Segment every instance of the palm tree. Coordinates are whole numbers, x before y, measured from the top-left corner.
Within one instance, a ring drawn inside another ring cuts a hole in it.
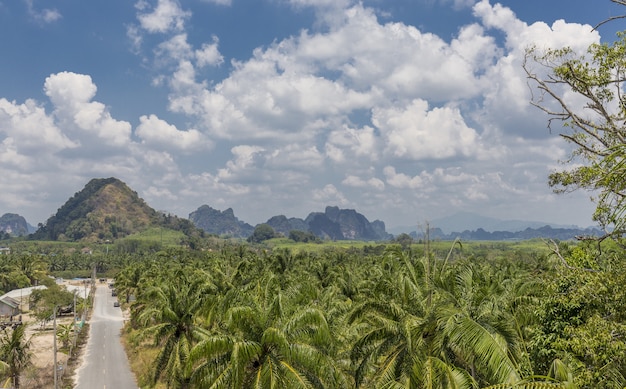
[[[71,341],[74,329],[75,323],[69,323],[65,324],[59,324],[57,328],[57,334],[56,332],[57,337],[62,343],[62,348],[68,348]]]
[[[140,330],[139,339],[149,338],[153,340],[153,345],[159,348],[159,352],[154,362],[152,379],[154,384],[163,376],[168,387],[185,389],[190,387],[188,374],[185,369],[190,351],[194,344],[206,336],[206,331],[197,324],[198,316],[203,313],[208,300],[212,294],[212,287],[204,274],[189,274],[191,269],[182,269],[171,275],[170,280],[165,280],[145,292],[141,297],[142,308],[137,318],[139,323],[144,324],[144,329]]]
[[[30,280],[30,284],[34,285],[40,280],[44,278],[45,276],[46,263],[39,257],[32,255],[26,254],[22,254],[14,257],[13,262],[17,269],[23,273]]]
[[[4,329],[0,341],[0,358],[8,367],[7,376],[12,380],[14,389],[20,389],[20,374],[30,365],[32,356],[30,352],[30,339],[25,339],[25,325],[20,324],[12,330]]]
[[[236,303],[227,309],[224,316],[221,331],[199,342],[191,351],[190,359],[193,382],[204,388],[338,388],[347,387],[345,378],[331,356],[325,350],[331,349],[333,339],[324,315],[320,309],[310,305],[295,307],[285,303],[275,277],[270,277],[257,282],[255,288],[244,295],[232,298]]]
[[[125,268],[119,273],[117,275],[115,279],[115,287],[117,292],[120,296],[124,296],[126,303],[129,303],[131,295],[136,295],[143,273],[144,269],[141,263],[134,263],[129,266]]]
[[[355,364],[355,381],[357,386],[390,387],[400,385],[409,387],[442,388],[459,388],[472,387],[483,381],[503,383],[519,382],[514,356],[515,346],[514,332],[508,328],[500,313],[482,317],[473,316],[473,306],[467,307],[463,305],[468,296],[458,296],[457,282],[464,283],[466,275],[449,266],[447,261],[436,260],[426,256],[419,259],[399,250],[389,250],[383,264],[389,270],[387,278],[383,278],[377,288],[379,296],[365,301],[353,311],[350,322],[364,327],[363,334],[353,347],[352,359]]]

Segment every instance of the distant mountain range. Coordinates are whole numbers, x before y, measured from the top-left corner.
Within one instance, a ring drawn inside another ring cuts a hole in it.
[[[0,217],[0,232],[12,236],[21,236],[29,234],[31,239],[45,240],[90,241],[121,238],[156,226],[182,231],[189,236],[205,232],[216,235],[246,238],[253,234],[255,227],[237,218],[232,208],[222,211],[214,209],[207,205],[202,205],[186,219],[156,211],[151,207],[123,182],[115,178],[91,179],[84,189],[74,194],[57,212],[35,231],[21,215],[8,213]],[[566,240],[579,236],[602,235],[601,231],[596,228],[581,229],[575,226],[550,225],[546,223],[517,221],[505,221],[466,212],[429,222],[429,236],[433,239],[499,240],[508,239],[526,239],[542,237]],[[386,231],[384,221],[376,220],[371,222],[363,215],[352,209],[341,209],[335,206],[327,206],[323,212],[311,212],[305,219],[291,218],[281,215],[271,217],[266,223],[277,233],[288,236],[291,231],[305,231],[322,239],[335,240],[369,240],[380,241],[390,240],[395,237]],[[426,225],[392,229],[394,235],[405,233],[417,238],[424,236]]]
[[[581,236],[603,236],[603,231],[596,227],[583,228],[573,225],[552,224],[547,222],[512,220],[503,220],[484,216],[469,212],[461,212],[447,217],[428,221],[429,235],[431,239],[452,240],[458,238],[465,240],[519,240],[536,238],[540,237],[564,240],[574,239]],[[425,236],[426,222],[424,224],[411,227],[396,227],[391,232],[395,234],[406,233],[415,238],[421,238]]]
[[[272,217],[265,223],[273,228],[275,232],[288,236],[291,231],[301,231],[310,232],[322,239],[337,240],[388,240],[394,237],[385,231],[385,226],[384,222],[377,220],[373,222],[369,222],[366,217],[354,210],[328,206],[324,212],[311,212],[306,219],[291,218],[281,215]],[[242,238],[248,238],[253,232],[255,227],[238,219],[231,208],[221,211],[214,209],[207,205],[203,205],[189,215],[189,219],[198,227],[207,232],[218,235],[225,235]]]

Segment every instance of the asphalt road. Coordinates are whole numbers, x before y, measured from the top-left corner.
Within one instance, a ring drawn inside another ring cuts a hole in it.
[[[94,306],[89,324],[89,335],[82,364],[77,373],[75,389],[136,389],[137,385],[130,369],[127,357],[120,341],[120,331],[123,325],[123,318],[120,308],[112,306],[117,298],[111,296],[111,291],[106,284],[97,283]]]

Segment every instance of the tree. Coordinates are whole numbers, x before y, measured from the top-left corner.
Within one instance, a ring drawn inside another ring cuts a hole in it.
[[[162,281],[142,294],[140,303],[143,307],[138,316],[138,322],[146,325],[140,334],[140,339],[152,339],[154,346],[160,348],[153,365],[153,383],[164,377],[168,387],[179,388],[190,388],[190,377],[186,368],[190,351],[194,344],[205,337],[206,333],[197,323],[198,315],[202,313],[207,300],[212,294],[211,286],[207,279],[200,274],[188,274],[192,269],[179,269],[171,279]]]
[[[4,329],[0,339],[0,360],[4,361],[8,368],[7,374],[13,382],[13,388],[20,389],[20,374],[30,365],[32,355],[30,351],[30,340],[25,338],[25,325],[19,325],[12,330]]]
[[[377,287],[378,293],[355,308],[351,316],[351,322],[363,325],[362,335],[353,346],[352,359],[355,364],[355,381],[357,386],[391,387],[399,384],[403,387],[469,388],[481,383],[504,383],[513,384],[520,381],[515,360],[515,337],[509,325],[509,316],[493,302],[494,295],[473,301],[469,295],[463,294],[465,290],[476,292],[480,286],[472,283],[474,275],[468,268],[457,267],[449,269],[446,262],[428,257],[416,258],[395,248],[388,252],[385,259],[388,277],[384,278]],[[484,310],[479,304],[487,305]]]
[[[542,51],[536,48],[528,50],[523,67],[529,80],[540,93],[532,98],[531,103],[549,115],[549,128],[555,121],[561,123],[560,136],[573,145],[573,151],[568,159],[569,165],[564,170],[552,172],[548,183],[559,193],[580,189],[590,190],[597,194],[596,207],[593,218],[614,235],[619,236],[626,232],[626,140],[626,97],[622,89],[626,76],[626,32],[618,33],[618,40],[611,44],[594,44],[589,47],[586,55],[577,56],[571,48]],[[574,92],[576,99],[564,97]],[[584,103],[571,103],[578,100]]]
[[[405,233],[401,233],[401,234],[397,236],[394,240],[396,242],[400,244],[403,249],[410,247],[413,242],[413,238],[409,235]]]
[[[144,269],[144,267],[139,263],[132,263],[117,274],[114,287],[119,295],[123,296],[126,303],[130,303],[130,297],[137,294],[137,291],[140,284]]]
[[[247,238],[248,242],[260,243],[266,240],[268,240],[276,237],[276,234],[273,228],[269,225],[264,223],[257,226],[254,230],[253,234]]]
[[[310,232],[306,231],[294,230],[290,230],[288,238],[296,242],[301,242],[305,243],[310,242],[320,242],[320,240],[317,236]]]
[[[52,319],[54,309],[58,309],[62,307],[70,307],[73,303],[74,299],[74,295],[65,289],[61,289],[58,285],[53,284],[48,287],[49,288],[33,290],[30,296],[30,301],[29,303],[35,317],[41,321],[42,328],[46,323],[46,322]]]
[[[70,343],[72,339],[72,336],[74,332],[75,323],[69,323],[65,324],[60,324],[58,325],[56,334],[58,339],[62,342],[62,348],[68,348]]]
[[[327,351],[332,349],[333,341],[324,313],[319,309],[307,305],[295,307],[283,300],[276,278],[271,277],[259,281],[253,291],[227,309],[222,318],[222,331],[199,342],[191,352],[190,360],[193,366],[193,380],[200,388],[340,388],[347,387],[345,378]]]

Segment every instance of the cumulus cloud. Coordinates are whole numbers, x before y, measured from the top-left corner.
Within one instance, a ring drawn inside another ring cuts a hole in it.
[[[59,151],[64,149],[78,147],[77,143],[69,139],[55,123],[53,119],[45,111],[44,107],[31,99],[22,104],[18,104],[2,98],[0,101],[0,134],[4,135],[3,147],[7,147],[6,151],[11,150],[24,154],[35,153],[45,150]]]
[[[225,61],[223,55],[219,52],[218,47],[219,40],[217,36],[213,36],[213,43],[209,44],[206,43],[202,45],[201,49],[195,50],[195,56],[197,63],[198,67],[211,66],[216,66],[221,64]]]
[[[68,126],[68,130],[72,130],[79,137],[90,134],[94,135],[109,145],[120,146],[127,144],[130,140],[131,130],[130,123],[114,119],[109,112],[105,105],[99,102],[91,101],[95,95],[97,88],[90,76],[68,72],[62,72],[48,76],[44,84],[44,91],[55,107],[55,114],[61,123]]]
[[[416,159],[437,159],[448,158],[460,155],[466,157],[481,152],[478,135],[475,130],[468,127],[458,109],[451,107],[442,107],[429,110],[427,101],[422,100],[415,100],[404,107],[379,108],[374,110],[373,122],[387,140],[387,151],[398,157]]]
[[[557,48],[570,43],[582,48],[598,39],[598,34],[588,34],[582,43],[578,41],[587,27],[559,21],[550,26],[544,23],[525,24],[510,9],[486,1],[455,1],[455,7],[472,7],[476,22],[460,27],[458,34],[449,41],[401,22],[380,23],[375,11],[357,1],[285,0],[294,7],[314,7],[326,28],[315,31],[306,30],[253,51],[248,59],[232,60],[229,75],[219,81],[199,79],[199,68],[224,64],[217,37],[199,47],[192,47],[184,30],[174,28],[175,23],[162,23],[171,34],[156,50],[157,61],[176,64],[171,73],[159,76],[159,83],[170,87],[169,108],[173,111],[194,118],[197,130],[220,142],[245,143],[231,149],[233,156],[210,177],[223,185],[253,181],[259,185],[256,194],[270,192],[279,166],[286,177],[295,182],[306,172],[315,180],[312,200],[349,204],[347,195],[336,188],[339,183],[348,190],[368,188],[364,193],[349,193],[364,198],[371,191],[382,191],[388,198],[384,206],[399,207],[409,193],[417,189],[421,200],[439,192],[453,203],[494,201],[494,190],[514,196],[529,195],[514,182],[530,170],[521,169],[504,181],[503,172],[489,166],[514,165],[531,153],[540,166],[563,152],[556,144],[518,152],[517,133],[545,141],[546,134],[536,129],[544,127],[541,115],[532,114],[526,82],[521,66],[526,48],[535,43]],[[349,173],[335,178],[331,169],[324,174],[333,182],[321,186],[313,171],[336,165],[356,172],[361,164],[381,164],[374,172]],[[407,162],[420,163],[418,175],[406,168]],[[248,184],[236,190],[241,193],[256,190]],[[487,171],[479,174],[470,172],[470,165]],[[503,34],[504,40],[496,39],[493,29]],[[535,175],[533,186],[541,181],[541,175]],[[385,179],[375,177],[377,169]]]
[[[340,130],[330,131],[326,145],[326,152],[329,158],[335,162],[342,162],[349,158],[366,158],[372,160],[377,160],[379,156],[380,139],[377,136],[373,127],[365,126],[360,129],[352,128],[344,124]]]
[[[212,146],[208,139],[201,133],[195,129],[191,129],[184,131],[178,130],[175,126],[170,124],[154,115],[144,115],[140,117],[140,122],[135,131],[136,135],[140,137],[144,142],[168,149],[173,148],[185,151],[195,150],[200,149],[205,150]]]
[[[348,175],[342,182],[343,185],[359,188],[363,188],[368,189],[368,188],[381,191],[385,189],[385,185],[383,181],[379,179],[374,177],[367,179],[363,179],[357,176],[352,175]]]
[[[317,188],[313,190],[312,195],[313,199],[322,204],[336,204],[344,206],[349,204],[348,200],[343,193],[336,188],[333,184],[328,184],[321,188]]]
[[[177,0],[158,0],[157,4],[154,8],[146,0],[141,0],[136,3],[136,8],[140,11],[137,17],[140,23],[141,28],[150,33],[164,33],[174,31],[182,31],[186,20],[191,16],[191,12],[183,10]]]
[[[275,214],[322,209],[326,205],[353,207],[370,217],[401,223],[420,214],[457,207],[509,210],[535,204],[538,211],[550,197],[545,178],[557,159],[568,155],[561,141],[545,132],[545,119],[528,105],[529,92],[521,65],[528,46],[556,47],[570,45],[581,50],[600,38],[586,26],[563,22],[525,24],[508,8],[482,0],[441,0],[461,8],[473,6],[474,22],[460,27],[454,37],[441,37],[400,21],[380,22],[379,11],[353,0],[282,0],[283,5],[314,8],[318,23],[291,36],[279,37],[234,60],[224,57],[219,46],[228,41],[215,35],[199,41],[190,27],[193,15],[176,0],[140,0],[135,3],[137,22],[126,30],[132,46],[157,91],[167,90],[167,106],[136,114],[136,129],[128,121],[115,118],[108,106],[97,98],[96,76],[67,72],[51,74],[43,85],[51,107],[31,99],[21,103],[0,98],[0,161],[19,168],[0,180],[3,189],[13,180],[21,180],[26,187],[37,182],[20,175],[28,169],[63,169],[73,193],[90,176],[116,176],[126,181],[157,209],[169,209],[184,216],[201,204],[234,208],[240,217],[253,224]],[[42,193],[24,200],[31,204],[47,195]],[[229,0],[205,0],[217,5],[230,6]],[[19,203],[0,194],[1,203]],[[166,107],[171,113],[156,113]],[[56,188],[49,178],[47,188]],[[46,183],[43,173],[36,178]]]

